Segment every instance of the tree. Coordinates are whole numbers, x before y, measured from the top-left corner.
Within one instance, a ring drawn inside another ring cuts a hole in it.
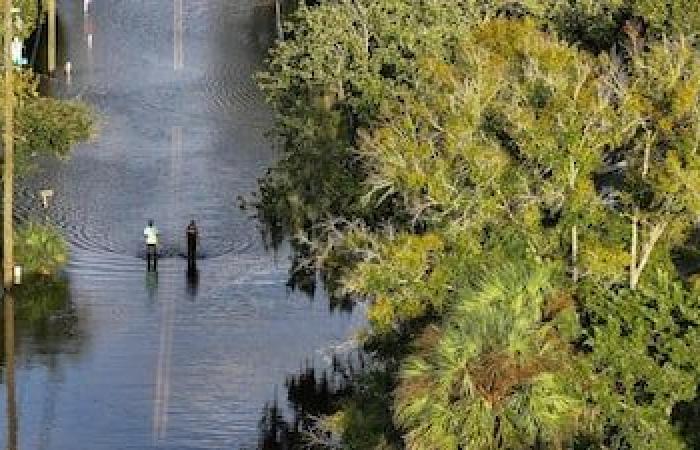
[[[365,171],[355,152],[358,130],[372,128],[378,118],[406,88],[428,92],[432,89],[416,78],[419,60],[427,56],[450,59],[462,29],[479,22],[483,15],[495,14],[497,6],[508,2],[480,2],[472,0],[456,3],[450,0],[419,2],[400,0],[323,2],[313,7],[301,6],[287,23],[287,38],[271,50],[265,71],[258,74],[258,82],[268,101],[278,113],[276,131],[282,139],[285,152],[281,162],[264,180],[261,186],[262,197],[257,209],[268,224],[281,224],[295,232],[312,222],[324,220],[331,216],[366,219],[367,223],[376,223],[396,209],[401,216],[401,204],[382,209],[359,201],[363,193],[358,181],[364,179]]]
[[[650,45],[649,51],[637,51],[634,42],[637,37],[633,34],[631,60],[626,68],[611,68],[610,86],[619,102],[620,117],[632,124],[620,149],[628,168],[625,172],[626,184],[623,188],[625,212],[632,221],[630,286],[633,290],[638,286],[643,270],[650,260],[656,244],[664,238],[671,244],[677,244],[687,236],[700,206],[700,161],[698,154],[700,138],[700,59],[695,50],[685,38],[666,39]]]
[[[387,116],[386,125],[361,140],[360,152],[365,158],[368,173],[368,196],[377,204],[399,197],[415,220],[479,229],[490,222],[498,227],[509,223],[524,230],[535,253],[552,258],[570,258],[573,278],[579,279],[579,229],[584,228],[589,235],[584,241],[583,274],[607,275],[624,270],[623,253],[603,238],[607,229],[600,226],[610,214],[595,186],[594,176],[603,166],[606,151],[616,146],[634,124],[619,125],[612,99],[603,92],[603,77],[595,59],[541,32],[533,21],[489,20],[460,37],[453,64],[427,57],[421,61],[421,84],[431,86],[431,92],[404,92],[396,110]],[[615,254],[616,269],[599,264],[592,255]]]
[[[558,291],[545,265],[522,264],[518,267],[508,266],[485,277],[475,289],[461,292],[457,304],[442,329],[429,327],[418,341],[416,354],[407,359],[399,373],[400,383],[396,392],[396,418],[406,431],[405,439],[408,449],[454,449],[465,447],[477,449],[524,448],[546,444],[559,447],[572,438],[576,430],[576,424],[584,414],[584,402],[570,378],[575,364],[571,356],[568,341],[574,334],[577,325],[571,297],[565,292]]]
[[[675,281],[669,273],[659,270],[650,274],[648,281],[634,290],[627,288],[610,291],[604,291],[593,285],[582,286],[578,294],[586,305],[580,321],[585,330],[580,342],[591,367],[590,383],[586,392],[587,400],[597,411],[594,427],[600,443],[612,448],[655,449],[659,448],[676,449],[689,448],[672,424],[673,406],[694,398],[700,370],[696,350],[699,344],[700,305],[697,292],[689,291],[680,281]]]
[[[301,212],[303,227],[325,230],[305,248],[339,276],[346,293],[368,300],[369,338],[400,346],[382,361],[404,360],[400,373],[387,363],[388,373],[399,377],[395,421],[403,427],[408,446],[427,448],[557,446],[572,440],[590,448],[684,448],[685,442],[670,422],[673,406],[691,399],[699,362],[690,349],[697,345],[698,295],[686,284],[671,261],[672,249],[687,240],[698,208],[698,56],[686,25],[700,19],[695,5],[682,12],[680,2],[631,1],[459,2],[460,18],[442,2],[377,2],[336,2],[304,10],[289,24],[292,37],[274,57],[262,84],[281,116],[289,156],[274,176]],[[304,158],[308,151],[329,159],[343,176],[320,180],[308,177],[319,158]],[[537,296],[521,294],[542,269],[525,264],[530,260],[552,269]],[[322,186],[323,202],[308,216],[309,197],[294,190],[301,172],[307,193]],[[545,313],[552,298],[568,299],[560,315]],[[319,30],[332,23],[345,30],[323,42]],[[548,402],[563,398],[562,408],[543,418]],[[590,428],[577,434],[572,417],[585,417]],[[562,344],[549,354],[540,331]],[[538,364],[540,354],[563,365]],[[512,404],[520,408],[516,421],[508,412]],[[514,276],[503,267],[525,266]],[[427,326],[427,332],[417,340],[415,330]],[[343,151],[325,153],[334,144]]]
[[[663,36],[680,35],[692,36],[700,26],[700,7],[697,3],[680,0],[603,0],[594,2],[577,0],[571,1],[550,0],[545,15],[540,16],[548,25],[559,32],[562,37],[581,46],[594,54],[603,54],[622,48],[627,41],[630,27],[642,27],[649,40],[660,40]]]

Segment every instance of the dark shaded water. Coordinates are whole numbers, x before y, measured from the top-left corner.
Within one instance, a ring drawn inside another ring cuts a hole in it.
[[[60,67],[67,58],[74,67],[70,83],[62,75],[48,87],[58,96],[83,98],[101,115],[100,133],[94,142],[78,147],[68,163],[43,162],[41,172],[18,189],[18,215],[42,217],[36,191],[48,188],[56,191],[48,212],[49,219],[63,228],[71,248],[71,261],[65,273],[66,284],[43,291],[27,290],[16,293],[16,381],[17,417],[8,417],[4,369],[0,421],[5,424],[18,423],[18,449],[208,449],[256,447],[263,406],[284,389],[285,379],[309,363],[322,368],[336,348],[346,348],[354,330],[364,322],[362,311],[331,311],[324,293],[317,289],[313,299],[288,289],[289,251],[283,247],[272,253],[265,249],[254,219],[238,208],[236,197],[256,190],[256,180],[275,159],[274,147],[264,133],[271,127],[271,116],[250,78],[265,54],[272,33],[270,9],[256,6],[254,0],[93,0],[88,16],[83,16],[81,1],[58,1],[65,45]],[[145,274],[141,233],[148,218],[154,219],[162,234],[162,253],[157,276]],[[185,278],[184,229],[191,218],[198,219],[202,254],[197,282]],[[9,427],[1,427],[0,442],[7,442]],[[284,394],[279,394],[280,409],[289,411]]]

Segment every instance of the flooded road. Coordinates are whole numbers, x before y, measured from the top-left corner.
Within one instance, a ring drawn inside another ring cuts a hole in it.
[[[80,1],[58,1],[64,51],[58,65],[69,59],[73,65],[70,83],[61,75],[50,84],[54,95],[80,98],[94,107],[100,117],[99,136],[92,142],[78,147],[67,163],[44,162],[40,173],[18,187],[18,216],[45,219],[37,194],[39,189],[54,189],[47,219],[61,227],[70,245],[71,257],[63,282],[46,290],[28,289],[15,295],[15,353],[11,359],[16,408],[0,407],[0,442],[13,441],[16,430],[18,449],[191,449],[256,448],[263,406],[277,395],[284,407],[284,380],[309,362],[322,367],[335,347],[343,347],[364,319],[361,311],[331,311],[321,289],[311,298],[286,287],[289,268],[288,250],[267,251],[254,218],[239,208],[235,197],[255,191],[256,181],[275,160],[275,148],[265,134],[271,127],[271,115],[250,78],[264,57],[273,29],[272,9],[254,5],[260,0],[92,0],[87,16]],[[152,218],[162,234],[158,275],[146,273],[143,227]],[[197,279],[186,278],[185,226],[196,218],[201,237]],[[4,354],[1,403],[9,407],[7,384],[8,354]]]

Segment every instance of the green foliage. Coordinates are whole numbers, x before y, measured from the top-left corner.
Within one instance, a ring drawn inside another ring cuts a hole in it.
[[[71,146],[80,141],[87,139],[94,132],[92,113],[84,103],[39,97],[38,88],[39,80],[30,69],[18,68],[13,72],[15,131],[15,169],[20,176],[31,167],[31,154],[35,152],[45,152],[65,158]],[[26,40],[35,29],[38,23],[43,21],[46,3],[33,0],[13,0],[13,6],[19,9],[19,14],[15,17],[13,35]],[[4,73],[0,79],[0,83],[4,83]]]
[[[91,112],[85,104],[74,101],[59,100],[51,98],[37,98],[22,103],[17,112],[17,151],[26,154],[33,151],[48,153],[62,158],[66,158],[73,145],[90,137],[93,127],[93,122]]]
[[[652,213],[665,216],[687,213],[691,215],[700,208],[699,194],[700,190],[700,162],[697,157],[700,131],[700,59],[695,49],[683,37],[675,40],[667,40],[651,45],[648,51],[634,55],[629,68],[630,80],[623,86],[619,80],[612,86],[619,91],[621,109],[625,119],[636,126],[630,129],[628,141],[622,144],[631,167],[627,174],[631,198],[635,205]],[[645,174],[645,162],[649,168]]]
[[[35,28],[38,20],[41,20],[40,13],[42,12],[40,9],[40,3],[34,0],[13,0],[13,6],[19,9],[19,14],[15,15],[13,25],[14,25],[13,34],[23,39],[27,39]],[[0,24],[4,24],[4,7],[2,12],[0,10]],[[18,27],[20,23],[16,20],[20,18],[22,26]],[[46,3],[44,0],[42,3]]]
[[[374,221],[394,213],[398,204],[382,209],[359,201],[363,191],[358,181],[364,178],[365,171],[353,150],[359,129],[371,127],[390,101],[394,100],[406,86],[420,87],[416,78],[418,59],[423,56],[450,58],[461,28],[475,22],[494,8],[481,2],[469,1],[459,4],[446,0],[417,3],[410,1],[362,1],[353,2],[325,2],[314,8],[301,6],[286,25],[290,30],[289,38],[271,50],[267,70],[258,75],[258,82],[268,101],[278,112],[277,131],[284,141],[285,155],[275,171],[262,182],[259,215],[276,225],[296,232],[307,223],[332,216],[361,217]]]
[[[685,448],[681,437],[677,434],[670,421],[672,409],[678,402],[693,399],[700,372],[696,351],[700,343],[700,303],[697,294],[690,292],[666,273],[658,270],[648,284],[638,290],[623,289],[611,292],[599,290],[590,286],[583,287],[580,292],[585,303],[586,315],[585,319],[587,343],[590,347],[590,359],[596,379],[590,388],[591,401],[601,409],[601,429],[612,424],[618,431],[613,435],[634,448]]]
[[[617,0],[412,2],[407,0],[323,2],[316,8],[301,7],[287,24],[289,39],[275,48],[259,82],[276,112],[287,156],[262,185],[261,216],[293,229],[321,230],[305,248],[339,275],[344,292],[369,300],[370,337],[391,342],[416,323],[435,322],[411,350],[389,358],[405,359],[396,392],[396,416],[410,448],[544,448],[568,445],[615,448],[684,448],[685,443],[670,421],[674,405],[692,399],[697,382],[696,331],[698,325],[697,280],[684,285],[672,262],[672,249],[686,245],[700,207],[700,60],[692,34],[700,27],[700,6],[681,1]],[[508,385],[498,396],[478,383],[483,376]],[[566,307],[547,314],[550,299],[570,290]],[[348,404],[343,417],[354,417],[356,405]],[[567,267],[578,283],[564,281]],[[610,174],[610,162],[622,162]],[[550,270],[524,263],[533,260]],[[531,282],[542,289],[528,292]]]
[[[608,0],[594,1],[578,0],[572,1],[550,0],[550,7],[545,20],[566,39],[580,44],[585,48],[595,53],[608,52],[616,46],[626,45],[629,32],[651,39],[657,39],[663,36],[682,34],[691,35],[696,33],[700,26],[700,7],[697,3],[683,0]]]
[[[439,311],[445,308],[446,290],[449,285],[449,275],[441,270],[444,266],[438,263],[439,256],[445,249],[440,237],[433,235],[414,236],[410,235],[402,235],[380,247],[375,259],[361,262],[343,283],[347,291],[372,297],[372,305],[368,314],[369,319],[376,331],[388,331],[399,322],[423,316],[430,310]]]
[[[485,23],[460,38],[455,63],[449,64],[432,57],[420,60],[421,83],[432,87],[431,94],[406,92],[393,114],[388,116],[387,126],[374,131],[373,135],[363,140],[361,152],[369,161],[371,194],[401,193],[410,210],[417,214],[437,213],[452,220],[481,220],[509,203],[521,203],[535,186],[527,179],[534,171],[547,169],[553,172],[548,197],[559,198],[568,185],[570,160],[561,154],[569,152],[577,163],[577,170],[588,174],[599,164],[600,155],[595,152],[607,142],[603,130],[594,129],[607,105],[598,100],[590,67],[582,55],[538,31],[532,22],[523,23],[494,20]],[[579,136],[581,129],[590,129],[590,133]],[[477,212],[467,217],[465,211]]]
[[[67,247],[59,231],[52,226],[31,222],[16,230],[15,243],[15,250],[16,260],[18,264],[22,265],[26,274],[49,275],[54,275],[67,261]]]
[[[38,91],[38,78],[29,70],[17,70],[14,77],[15,99],[15,166],[17,173],[21,175],[32,169],[32,158],[35,153],[39,153],[51,155],[66,159],[72,146],[91,137],[95,131],[94,116],[89,107],[83,103],[76,101],[40,97]],[[0,76],[0,83],[4,82]],[[0,127],[3,119],[0,118]]]
[[[390,401],[391,379],[385,371],[375,370],[364,375],[355,382],[359,387],[356,395],[347,400],[340,411],[324,419],[324,428],[331,433],[341,437],[344,450],[394,450],[400,448],[394,444],[395,439],[389,407]]]
[[[506,448],[528,448],[537,442],[554,444],[566,441],[575,429],[575,424],[583,412],[583,402],[570,378],[573,363],[568,342],[577,327],[571,297],[564,292],[557,292],[553,285],[552,274],[546,267],[523,264],[518,268],[508,266],[485,277],[477,288],[460,292],[459,301],[442,330],[429,327],[418,342],[417,354],[407,359],[400,372],[400,384],[396,392],[396,418],[405,429],[408,449],[454,449],[464,445],[477,449]]]
[[[700,429],[696,426],[700,421],[700,397],[696,389],[696,395],[693,400],[685,402],[680,402],[675,405],[672,417],[674,424],[686,441],[689,448],[695,449],[700,447]]]

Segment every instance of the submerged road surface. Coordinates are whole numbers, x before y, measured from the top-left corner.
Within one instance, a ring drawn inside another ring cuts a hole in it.
[[[63,54],[59,54],[59,69],[67,59],[73,64],[71,80],[61,75],[49,86],[55,95],[80,98],[93,106],[100,116],[100,132],[95,141],[78,147],[68,163],[44,162],[40,172],[18,189],[18,215],[53,222],[62,228],[70,245],[71,259],[65,274],[66,286],[16,296],[15,409],[7,408],[7,354],[3,355],[0,444],[17,431],[17,448],[24,450],[181,449],[255,448],[263,405],[277,394],[282,407],[285,403],[284,379],[309,361],[321,366],[334,347],[344,343],[363,322],[362,313],[331,311],[322,292],[313,299],[285,287],[290,263],[286,250],[266,251],[251,213],[238,208],[235,197],[255,191],[257,178],[275,161],[274,147],[265,135],[272,118],[251,78],[264,57],[273,29],[272,8],[256,6],[257,0],[92,0],[86,16],[81,1],[59,2]],[[160,230],[162,244],[157,276],[146,272],[142,229],[150,218]],[[186,279],[185,226],[196,218],[201,236],[198,280]],[[46,219],[38,198],[39,189],[54,189]]]

